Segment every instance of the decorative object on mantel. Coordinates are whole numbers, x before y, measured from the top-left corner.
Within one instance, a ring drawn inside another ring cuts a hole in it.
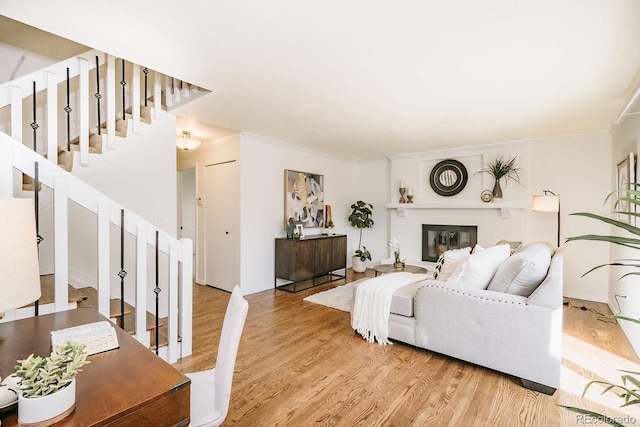
[[[413,199],[414,195],[413,196],[413,191],[412,187],[409,187],[407,190],[407,203],[413,203]]]
[[[493,199],[493,195],[492,191],[488,190],[483,190],[480,196],[481,200],[485,203],[491,202]]]
[[[63,346],[55,346],[50,356],[43,358],[32,354],[24,360],[18,360],[16,367],[16,374],[19,379],[20,389],[18,397],[18,420],[20,424],[36,424],[42,427],[56,423],[71,413],[75,407],[75,377],[81,371],[81,367],[89,363],[86,359],[87,355],[85,344],[68,342]]]
[[[359,236],[358,247],[352,260],[352,271],[360,273],[366,271],[366,260],[371,260],[371,255],[362,244],[362,232],[364,228],[372,228],[374,224],[372,217],[372,212],[373,206],[370,204],[362,201],[358,201],[351,205],[352,211],[348,219],[351,226],[359,229]]]
[[[445,196],[452,196],[461,192],[466,185],[468,178],[468,174],[465,166],[459,161],[452,159],[448,159],[438,162],[433,168],[430,175],[430,184],[432,188],[438,195]]]
[[[399,190],[400,195],[399,203],[406,203],[405,195],[406,191],[405,181],[403,180],[401,180]]]
[[[534,195],[533,198],[532,211],[537,212],[557,212],[557,246],[560,247],[560,195],[548,190],[543,190],[544,195]]]
[[[495,182],[493,190],[493,202],[501,202],[503,197],[502,188],[500,182],[501,178],[505,178],[505,186],[509,179],[513,180],[519,183],[519,173],[521,168],[517,167],[517,155],[507,160],[502,156],[501,156],[488,163],[486,167],[476,173],[476,174],[483,173],[488,173],[494,178]]]
[[[405,267],[405,262],[400,259],[400,249],[399,242],[394,238],[392,238],[388,243],[388,245],[391,249],[394,255],[394,261],[393,265],[396,270],[399,271],[403,270]]]

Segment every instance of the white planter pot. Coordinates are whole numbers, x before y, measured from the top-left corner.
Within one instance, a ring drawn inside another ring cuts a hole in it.
[[[352,261],[352,269],[354,272],[361,273],[366,271],[366,261],[362,261],[358,256],[353,256]]]
[[[55,423],[69,415],[75,409],[76,391],[76,383],[74,378],[68,386],[53,394],[41,397],[35,397],[31,398],[23,397],[21,393],[18,397],[18,420],[21,425],[25,425],[38,424],[38,426],[46,426]]]

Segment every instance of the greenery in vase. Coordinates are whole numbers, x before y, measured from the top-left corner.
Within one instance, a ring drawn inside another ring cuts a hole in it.
[[[372,260],[371,255],[369,251],[367,250],[365,246],[363,246],[361,251],[360,249],[359,249],[355,251],[355,256],[359,257],[359,258],[363,263],[367,260]]]
[[[394,263],[397,264],[403,264],[403,262],[400,258],[400,249],[399,242],[395,239],[391,239],[388,243],[391,249],[394,254]]]
[[[582,235],[568,238],[566,242],[577,241],[599,241],[626,247],[633,249],[640,250],[640,228],[630,224],[604,216],[583,212],[570,214],[585,217],[600,221],[627,232],[625,236],[601,235]],[[616,384],[603,380],[594,380],[587,383],[584,387],[582,397],[586,395],[591,386],[598,384],[604,386],[602,393],[615,393],[622,401],[621,407],[640,404],[640,372],[621,370],[622,374],[620,383]],[[640,216],[637,212],[640,205],[640,192],[636,189],[626,189],[612,192],[606,199],[605,204],[612,196],[616,197],[613,214],[621,214],[636,218]],[[586,272],[583,276],[593,271],[606,266],[626,267],[633,269],[623,274],[622,278],[629,276],[640,275],[640,259],[625,259],[599,265]],[[615,426],[622,426],[616,418],[610,417],[581,408],[559,405],[573,412],[590,416],[607,424]],[[612,318],[640,324],[640,319],[636,319],[625,316],[611,315]],[[624,203],[634,207],[628,211],[619,209]]]
[[[489,173],[497,182],[504,178],[508,181],[510,179],[520,184],[520,178],[519,173],[522,169],[517,166],[517,155],[509,159],[505,159],[503,155],[488,163],[486,167],[476,173]]]
[[[85,349],[87,345],[68,342],[63,346],[55,346],[50,356],[43,358],[32,354],[25,359],[16,361],[19,363],[15,367],[16,374],[19,378],[20,390],[24,397],[39,397],[49,395],[67,386],[81,370],[80,368],[90,362],[86,360],[87,354]]]
[[[352,227],[358,228],[360,232],[359,237],[358,249],[356,252],[356,256],[360,256],[361,261],[367,259],[371,260],[371,256],[368,251],[365,250],[367,255],[363,259],[363,255],[357,252],[363,253],[360,249],[362,246],[361,242],[362,240],[362,230],[365,228],[372,228],[374,224],[372,217],[372,212],[373,206],[370,204],[362,201],[358,201],[351,205],[352,211],[348,219]]]

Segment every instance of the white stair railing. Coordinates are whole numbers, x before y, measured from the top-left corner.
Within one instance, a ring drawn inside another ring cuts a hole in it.
[[[97,279],[98,309],[104,316],[109,317],[110,275],[110,223],[120,227],[120,212],[124,207],[27,147],[17,140],[0,131],[0,198],[12,198],[14,194],[16,171],[34,178],[35,172],[35,162],[38,162],[38,181],[53,190],[55,267],[55,311],[67,310],[68,296],[68,201],[71,200],[97,215],[98,243],[98,274]],[[192,353],[192,254],[193,244],[190,239],[177,240],[131,212],[127,212],[127,220],[124,224],[125,231],[135,237],[138,262],[142,266],[146,265],[147,248],[156,246],[155,234],[158,230],[158,249],[168,257],[168,347],[159,355],[171,363]],[[149,336],[146,331],[146,311],[147,269],[139,267],[136,271],[136,320],[136,339],[149,348]]]

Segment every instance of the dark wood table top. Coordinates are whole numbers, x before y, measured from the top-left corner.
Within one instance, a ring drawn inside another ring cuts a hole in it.
[[[114,422],[118,425],[186,425],[189,420],[189,378],[184,375],[139,343],[120,328],[116,327],[120,348],[87,357],[92,362],[83,367],[77,377],[76,406],[75,411],[54,426],[99,426]],[[28,357],[31,353],[45,357],[51,353],[50,338],[51,331],[107,319],[92,307],[72,310],[4,323],[0,323],[0,376],[5,377],[13,373],[17,360]],[[2,427],[17,426],[17,409],[1,414]],[[152,408],[153,414],[147,413]]]

